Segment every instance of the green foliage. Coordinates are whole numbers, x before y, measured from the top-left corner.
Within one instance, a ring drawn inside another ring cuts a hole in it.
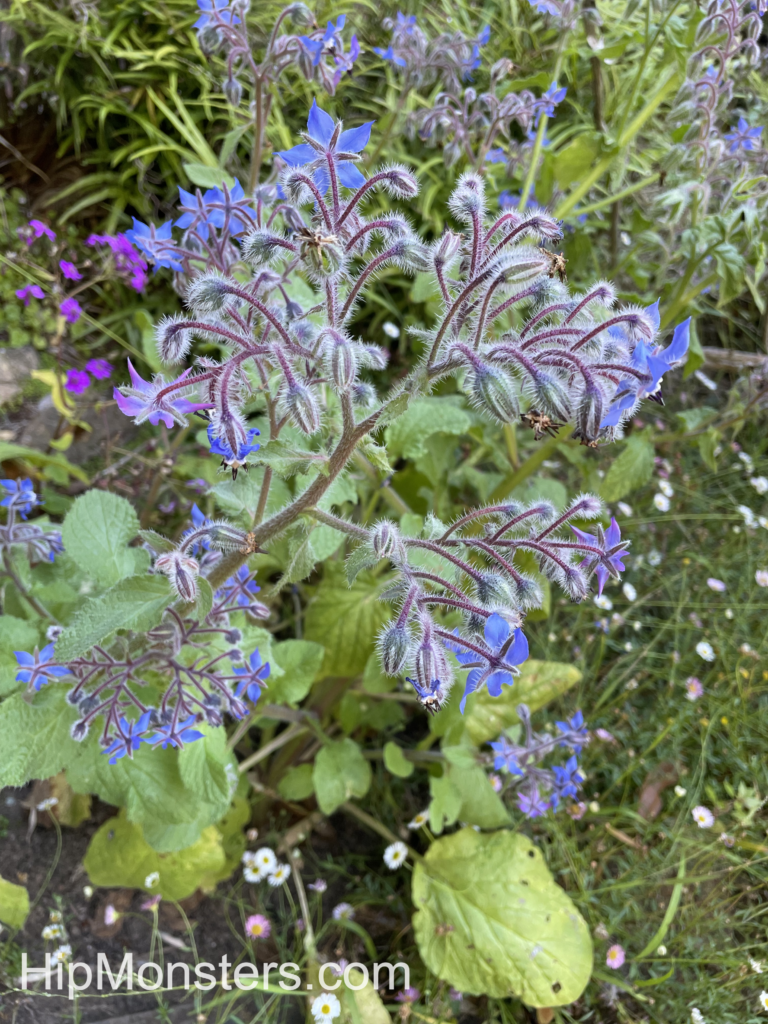
[[[592,971],[592,945],[588,929],[569,897],[554,882],[540,851],[524,836],[503,831],[495,834],[483,834],[467,829],[433,842],[423,861],[416,863],[413,876],[414,930],[421,957],[432,972],[464,993],[487,994],[500,998],[515,994],[528,1006],[544,1007],[566,1005],[581,996]]]
[[[21,786],[33,779],[44,779],[57,774],[75,757],[80,747],[70,738],[70,729],[75,717],[73,709],[66,702],[65,688],[59,685],[46,687],[30,703],[25,694],[15,693],[0,703],[0,734],[3,738],[3,755],[0,761],[0,786]]]
[[[278,703],[294,704],[306,697],[322,665],[325,652],[321,644],[303,640],[286,640],[272,647],[272,662],[282,671],[282,675],[271,674],[264,699]]]
[[[384,745],[383,752],[383,757],[385,766],[389,772],[398,777],[403,778],[408,778],[414,773],[414,764],[407,759],[402,750],[396,743],[389,741]]]
[[[104,587],[109,587],[126,577],[146,572],[149,564],[148,554],[145,550],[126,546],[137,534],[139,527],[138,518],[130,503],[123,498],[105,491],[91,490],[77,498],[65,518],[62,527],[62,539],[68,554],[87,575]]]
[[[350,984],[355,988],[350,988],[344,985],[340,992],[342,1012],[340,1020],[343,1024],[390,1024],[391,1019],[378,993],[374,988],[370,981],[364,983],[364,975],[356,970],[350,970],[349,975]]]
[[[319,807],[326,814],[331,814],[351,797],[364,797],[370,787],[372,776],[371,768],[361,752],[359,745],[349,738],[338,741],[331,741],[324,745],[316,756],[313,773],[313,784]]]
[[[314,793],[313,768],[312,764],[304,764],[289,769],[278,782],[278,791],[287,800],[295,801],[304,800]]]
[[[601,495],[607,501],[614,501],[622,498],[647,483],[653,472],[655,454],[653,444],[642,434],[631,434],[624,449],[611,465],[601,487]]]
[[[19,668],[14,651],[31,651],[39,641],[39,635],[37,626],[31,622],[16,618],[9,614],[4,614],[0,619],[0,697],[9,694],[22,685],[15,681]]]
[[[0,877],[0,921],[14,931],[22,928],[29,913],[30,908],[28,891],[25,887],[8,881]]]

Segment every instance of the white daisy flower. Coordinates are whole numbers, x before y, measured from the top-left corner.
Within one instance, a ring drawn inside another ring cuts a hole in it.
[[[660,492],[659,492],[654,495],[653,504],[656,509],[662,512],[668,512],[671,506],[669,498]]]
[[[622,587],[622,591],[626,599],[631,602],[635,601],[637,597],[637,591],[635,587],[629,582],[625,582]]]
[[[762,1009],[768,1011],[768,993],[764,989],[759,996],[760,1005]]]
[[[159,883],[160,877],[159,872],[155,871],[147,875],[145,879],[145,888],[151,889]]]
[[[333,920],[354,920],[354,908],[348,902],[341,902],[333,908],[332,913]]]
[[[674,494],[674,490],[670,484],[667,479],[660,479],[658,482],[658,487],[660,492],[665,496],[671,498]]]
[[[677,797],[681,798],[685,796],[687,792],[686,788],[683,787],[678,784],[674,788],[674,792]]]
[[[713,662],[716,656],[714,650],[708,641],[700,641],[695,648],[697,654],[704,660],[708,662]]]
[[[382,325],[382,329],[385,335],[390,338],[395,339],[399,338],[401,332],[399,327],[391,321],[385,321]]]
[[[253,868],[256,867],[256,851],[245,851],[242,856],[241,861],[243,865]]]
[[[763,973],[763,966],[761,962],[753,959],[750,959],[749,963],[751,968],[754,973],[759,974]]]
[[[691,1020],[692,1024],[706,1024],[705,1019],[702,1014],[696,1007],[691,1009]]]
[[[429,812],[426,810],[415,815],[411,822],[408,823],[407,828],[410,830],[415,830],[427,824],[429,820]]]
[[[748,480],[760,496],[768,493],[768,478],[761,476],[753,477]]]
[[[710,828],[714,823],[714,816],[710,810],[703,806],[700,805],[692,809],[692,815],[699,828]]]
[[[245,880],[250,883],[255,884],[263,880],[263,875],[258,871],[249,866],[245,866],[243,870],[243,876]]]
[[[748,527],[754,527],[758,524],[757,519],[752,509],[745,505],[739,505],[736,510],[743,517],[745,525]]]
[[[59,946],[53,953],[53,959],[58,962],[63,963],[67,961],[71,957],[72,953],[71,945],[67,943]]]
[[[54,797],[49,797],[41,802],[37,805],[37,809],[40,813],[51,809],[59,803],[58,798]]]
[[[624,516],[629,517],[633,515],[633,510],[631,506],[627,503],[620,500],[617,504],[617,508],[620,513]]]
[[[613,604],[611,600],[605,595],[601,595],[599,596],[595,596],[593,600],[596,607],[608,611],[612,610]]]
[[[662,560],[662,556],[660,552],[654,549],[648,554],[647,559],[649,565],[654,568],[660,565]]]
[[[755,580],[757,584],[761,587],[768,587],[768,570],[757,570],[755,573]]]
[[[727,588],[725,582],[716,578],[709,577],[706,582],[708,587],[713,591],[721,593],[725,592]]]
[[[408,851],[406,845],[401,841],[396,841],[388,846],[384,852],[383,858],[386,865],[391,870],[395,870],[401,866],[407,859]]]
[[[341,1008],[338,998],[332,993],[323,993],[315,998],[311,1007],[311,1012],[316,1024],[330,1024],[336,1018],[340,1016]]]
[[[256,871],[259,876],[258,880],[262,880],[270,875],[275,870],[278,865],[277,858],[273,850],[268,847],[262,847],[254,853],[250,866]]]
[[[63,939],[66,935],[64,927],[60,924],[49,924],[43,928],[41,935],[44,940],[49,941],[47,940]]]
[[[276,888],[282,885],[287,881],[291,874],[291,869],[289,865],[281,863],[277,863],[274,868],[267,876],[267,880],[269,885]]]

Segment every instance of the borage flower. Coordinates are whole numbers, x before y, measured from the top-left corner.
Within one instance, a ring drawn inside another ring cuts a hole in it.
[[[18,651],[14,652],[19,668],[15,678],[17,682],[26,683],[29,688],[38,691],[45,685],[56,679],[72,675],[68,668],[53,663],[55,657],[54,648],[54,643],[49,643],[40,651],[36,646],[32,654]]]
[[[215,436],[213,423],[208,428],[208,436],[211,454],[220,455],[222,459],[221,465],[231,468],[233,480],[237,478],[239,468],[248,468],[247,459],[252,452],[259,450],[260,446],[258,443],[253,443],[253,438],[260,435],[260,431],[255,428],[249,430],[245,439],[238,447],[236,453],[226,440]]]
[[[602,591],[609,577],[616,579],[620,578],[620,573],[625,568],[622,560],[628,553],[628,541],[622,541],[620,527],[612,517],[610,527],[605,532],[599,522],[596,527],[596,535],[588,534],[573,526],[571,528],[579,540],[584,544],[600,550],[587,552],[580,566],[587,571],[594,570],[598,583],[598,596],[602,596]]]
[[[229,8],[229,0],[197,0],[197,5],[202,14],[192,26],[199,32],[210,24],[214,26],[220,21],[228,25],[235,25],[240,24],[240,20]]]
[[[30,478],[21,479],[6,479],[0,480],[0,484],[7,493],[0,501],[0,506],[17,511],[23,520],[26,520],[28,514],[39,502]]]
[[[133,228],[125,233],[125,237],[152,261],[155,266],[155,273],[159,269],[164,268],[171,269],[177,272],[183,272],[183,267],[177,255],[178,249],[172,238],[172,222],[168,221],[159,227],[148,225],[133,218]]]
[[[763,129],[763,126],[750,127],[746,119],[740,116],[737,126],[724,136],[725,141],[729,143],[728,150],[728,154],[735,155],[740,150],[749,151],[753,151],[759,144]]]
[[[216,595],[217,599],[228,605],[235,603],[242,608],[247,608],[254,603],[253,596],[260,592],[260,587],[256,584],[254,576],[244,564],[237,571],[234,577],[228,578]]]
[[[270,662],[262,663],[260,653],[257,648],[251,655],[245,667],[233,669],[233,675],[240,677],[240,681],[237,685],[235,696],[241,697],[243,693],[255,704],[261,695],[261,689],[266,687],[266,680],[270,674]]]
[[[204,737],[203,733],[193,727],[197,721],[196,715],[191,715],[184,722],[171,722],[159,726],[154,734],[147,742],[154,747],[161,746],[163,750],[169,746],[183,748],[185,743],[189,743]]]
[[[303,167],[312,177],[320,192],[325,194],[330,186],[329,164],[333,165],[339,182],[347,188],[356,189],[363,185],[366,180],[353,162],[359,159],[358,154],[368,145],[373,120],[355,128],[342,131],[342,122],[334,122],[332,117],[320,108],[314,99],[308,118],[307,132],[301,134],[305,142],[277,154],[291,167]]]
[[[133,418],[137,425],[148,420],[153,426],[162,421],[168,429],[175,423],[185,427],[187,423],[185,416],[196,411],[213,408],[212,403],[193,402],[185,395],[190,387],[194,387],[194,381],[182,384],[191,372],[191,368],[186,370],[177,378],[167,384],[161,374],[156,376],[152,382],[145,381],[136,371],[128,358],[127,363],[132,385],[122,385],[113,389],[113,396],[123,414]]]
[[[446,644],[457,653],[457,661],[471,668],[467,677],[465,691],[459,706],[463,715],[468,696],[486,684],[490,695],[496,697],[500,696],[503,684],[512,685],[519,671],[517,667],[528,658],[529,651],[527,639],[520,628],[513,629],[502,616],[495,612],[487,618],[484,628],[484,635],[487,649],[480,654],[467,646],[459,638],[457,644]]]
[[[129,722],[124,718],[120,718],[120,734],[102,753],[109,756],[109,763],[114,764],[120,759],[127,756],[132,760],[134,751],[139,749],[142,742],[147,742],[143,735],[147,730],[151,715],[151,711],[145,711],[136,722]]]

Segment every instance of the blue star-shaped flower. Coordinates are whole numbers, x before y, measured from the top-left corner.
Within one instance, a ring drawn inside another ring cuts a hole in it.
[[[179,187],[180,199],[179,208],[182,214],[175,222],[174,226],[187,230],[196,230],[203,239],[207,241],[209,234],[209,226],[212,222],[211,217],[212,211],[209,203],[210,199],[218,193],[218,189],[208,189],[204,195],[198,188],[193,194]]]
[[[522,813],[531,818],[536,818],[544,815],[550,807],[550,803],[548,799],[541,796],[537,786],[533,785],[529,792],[522,792],[518,793],[518,806]]]
[[[165,749],[169,746],[183,748],[185,743],[189,743],[204,737],[203,733],[193,727],[197,720],[195,715],[191,715],[183,722],[174,723],[172,722],[159,726],[150,740],[145,740],[154,747],[159,746]]]
[[[463,715],[468,696],[486,683],[490,695],[496,697],[501,695],[502,684],[512,685],[518,666],[528,658],[529,651],[527,639],[519,627],[513,631],[508,622],[499,614],[494,612],[485,620],[484,635],[487,649],[481,662],[477,653],[468,649],[456,655],[460,663],[473,666],[468,674],[464,693],[459,707]]]
[[[311,53],[313,58],[312,63],[314,67],[318,65],[324,53],[333,54],[339,46],[344,46],[339,36],[345,25],[345,15],[340,15],[336,23],[329,21],[327,28],[322,38],[318,40],[314,40],[307,36],[298,37],[305,49]]]
[[[585,779],[578,767],[577,757],[574,755],[567,761],[565,766],[552,766],[555,777],[555,784],[551,798],[552,807],[556,808],[560,800],[570,797],[575,799],[579,787]]]
[[[385,60],[388,60],[397,66],[406,66],[406,60],[395,52],[391,44],[387,48],[373,47],[373,52]]]
[[[30,478],[22,479],[6,479],[0,480],[0,484],[7,493],[0,502],[0,505],[19,512],[22,519],[26,520],[28,514],[39,502]]]
[[[434,679],[431,683],[426,686],[422,686],[418,681],[406,676],[406,681],[412,684],[422,705],[431,713],[437,712],[441,707],[447,696],[442,683],[440,679]]]
[[[620,528],[616,520],[612,517],[610,527],[604,531],[599,523],[596,528],[596,535],[588,534],[572,525],[571,529],[581,542],[599,550],[587,553],[581,564],[583,568],[589,570],[594,566],[598,584],[598,594],[601,595],[609,576],[618,579],[620,573],[625,568],[622,559],[629,553],[627,548],[623,546]]]
[[[149,742],[142,736],[147,730],[151,715],[151,711],[145,711],[136,722],[129,722],[124,718],[120,718],[120,735],[102,753],[110,756],[109,763],[114,764],[120,759],[126,756],[132,759],[134,752],[139,749],[142,742]]]
[[[741,149],[748,151],[753,151],[758,144],[764,127],[760,126],[750,128],[747,121],[742,117],[740,117],[736,128],[732,128],[724,137],[729,144],[728,150],[729,154],[735,154]]]
[[[248,205],[250,200],[245,196],[244,190],[239,181],[235,180],[235,184],[230,189],[225,182],[219,187],[209,190],[204,197],[211,211],[208,222],[219,229],[226,229],[233,236],[255,228],[259,225],[256,211]]]
[[[247,467],[247,458],[253,452],[259,450],[260,445],[253,442],[253,438],[260,435],[260,431],[255,428],[249,430],[245,439],[240,445],[235,453],[228,442],[215,436],[212,423],[207,430],[211,453],[222,457],[222,464],[232,468],[233,478],[236,478],[238,469],[242,467]]]
[[[398,11],[396,17],[396,21],[397,29],[409,35],[412,34],[417,23],[417,19],[415,15],[404,15],[402,12]]]
[[[172,222],[168,221],[159,227],[148,225],[133,218],[133,228],[124,233],[129,241],[154,263],[156,271],[161,268],[171,269],[178,272],[182,272],[183,268],[174,252],[176,248],[172,239]]]
[[[335,121],[313,101],[307,122],[308,131],[301,135],[306,141],[286,151],[279,151],[279,155],[292,167],[306,167],[321,193],[325,193],[330,185],[328,163],[333,162],[339,182],[347,188],[356,189],[365,183],[365,178],[353,162],[368,143],[373,122],[368,122],[356,128],[339,131],[340,124]]]
[[[565,97],[567,93],[567,87],[562,87],[558,88],[557,83],[553,82],[549,88],[542,96],[538,102],[537,107],[538,107],[534,124],[537,128],[542,114],[550,118],[554,116],[555,112],[555,108]]]
[[[523,776],[524,774],[517,762],[517,749],[506,737],[501,736],[498,741],[490,744],[495,753],[494,764],[494,769],[498,771],[505,768],[513,775]]]
[[[571,746],[576,755],[580,754],[583,747],[589,741],[589,733],[584,723],[584,719],[582,711],[578,710],[568,722],[556,721],[557,729],[568,738],[561,741],[560,746]]]
[[[232,669],[235,676],[241,677],[234,695],[239,698],[245,693],[253,703],[257,702],[261,694],[261,689],[266,686],[265,680],[270,676],[270,663],[262,663],[260,651],[256,649],[249,658],[246,667]]]
[[[54,654],[54,643],[49,643],[40,652],[36,646],[33,653],[15,651],[14,653],[20,668],[15,677],[17,682],[23,682],[36,691],[54,679],[72,675],[68,668],[53,664]]]
[[[251,596],[260,592],[260,587],[256,584],[252,574],[244,564],[237,571],[234,577],[227,579],[222,587],[216,594],[217,599],[225,601],[228,606],[235,602],[242,607],[248,607],[252,604]]]
[[[229,25],[236,25],[240,23],[240,19],[232,14],[234,13],[229,9],[229,0],[197,0],[197,5],[202,13],[192,27],[199,31],[210,24],[216,25],[216,16]]]

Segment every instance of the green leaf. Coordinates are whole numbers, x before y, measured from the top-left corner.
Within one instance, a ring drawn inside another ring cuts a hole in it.
[[[138,531],[139,537],[159,554],[169,552],[175,549],[176,545],[168,538],[160,534],[153,530],[144,530],[142,529]]]
[[[402,456],[413,459],[423,456],[426,451],[426,440],[434,434],[441,433],[457,436],[466,434],[473,423],[468,413],[449,396],[418,398],[409,402],[403,414],[386,429],[388,451],[391,458]]]
[[[236,180],[223,169],[211,167],[203,163],[191,162],[186,162],[181,164],[189,180],[192,184],[201,188],[210,189],[220,187],[225,181],[229,189],[233,187]]]
[[[99,597],[92,598],[79,608],[69,626],[64,629],[56,644],[56,658],[63,662],[71,661],[90,650],[96,643],[102,643],[118,629],[147,630],[159,623],[163,611],[173,600],[173,594],[168,580],[159,575],[130,577],[120,581]]]
[[[0,696],[4,696],[26,684],[16,682],[16,674],[20,670],[14,651],[26,651],[31,653],[39,641],[39,633],[34,623],[6,613],[0,616]]]
[[[517,997],[531,1007],[565,1006],[582,995],[592,971],[592,945],[588,928],[567,894],[555,884],[540,851],[524,835],[507,832],[480,833],[468,828],[432,843],[423,859],[414,866],[412,889],[413,904],[418,908],[413,920],[416,942],[427,969],[464,993],[499,998]]]
[[[560,188],[564,190],[573,182],[581,179],[591,168],[600,151],[600,145],[597,139],[586,135],[580,135],[559,151],[554,162],[555,179]]]
[[[183,900],[198,889],[211,890],[220,877],[226,862],[221,833],[214,827],[206,828],[195,843],[179,851],[160,855],[147,843],[140,826],[127,820],[125,812],[121,811],[119,815],[106,821],[93,836],[82,863],[92,883],[99,886],[144,889],[147,877],[156,872],[160,881],[149,890],[153,895],[160,894],[166,900]]]
[[[47,468],[56,468],[85,483],[89,484],[89,477],[83,470],[72,464],[61,454],[46,454],[37,450],[5,441],[0,441],[0,462],[8,460],[16,460]]]
[[[453,824],[458,820],[462,803],[462,794],[446,772],[441,776],[430,776],[430,791],[431,799],[429,807],[430,827],[435,834],[441,833],[445,827]]]
[[[486,772],[474,759],[472,752],[463,747],[446,747],[444,752],[449,761],[447,776],[460,795],[461,803],[458,818],[465,823],[487,829],[494,829],[510,824],[510,816],[502,800],[494,790]],[[470,757],[466,760],[468,753]]]
[[[408,778],[413,774],[415,767],[413,763],[406,758],[401,748],[395,743],[390,741],[385,744],[383,751],[384,764],[388,771],[400,778]]]
[[[600,489],[601,496],[607,501],[614,501],[620,499],[649,481],[653,473],[655,452],[653,444],[642,434],[633,434],[628,440],[624,449],[609,468]]]
[[[370,787],[372,775],[370,765],[363,755],[359,747],[353,740],[347,738],[340,741],[331,742],[322,747],[316,757],[313,774],[313,785],[320,809],[325,815],[330,815],[351,797],[363,797]]]
[[[698,441],[699,451],[702,459],[707,467],[713,472],[717,472],[717,460],[715,452],[722,439],[722,434],[716,427],[710,427],[707,431],[699,436]]]
[[[371,568],[377,564],[379,559],[375,554],[370,543],[366,542],[358,545],[351,553],[345,562],[345,572],[347,580],[350,586],[354,583],[360,573],[365,570]]]
[[[415,275],[410,292],[410,300],[414,303],[425,303],[431,300],[441,298],[440,285],[434,273],[423,271]]]
[[[273,440],[264,445],[253,458],[256,463],[271,466],[280,476],[289,477],[298,474],[306,474],[318,468],[327,475],[328,456],[322,452],[314,452],[302,450],[278,440]]]
[[[369,980],[363,985],[364,975],[356,970],[350,970],[349,979],[354,988],[343,987],[339,993],[342,1012],[340,1024],[391,1024],[391,1018],[379,995]]]
[[[196,725],[195,729],[203,733],[203,737],[185,745],[178,753],[178,765],[181,781],[189,792],[195,794],[215,809],[211,812],[216,818],[223,816],[229,806],[237,780],[237,772],[228,749],[226,731],[223,726],[213,727],[204,723]]]
[[[199,577],[196,581],[197,591],[197,597],[194,604],[193,614],[195,618],[201,622],[207,617],[213,605],[214,596],[211,584],[203,577]]]
[[[288,770],[278,783],[278,791],[286,800],[295,801],[304,800],[314,793],[313,773],[313,764],[304,764]]]
[[[368,659],[362,677],[362,686],[365,691],[372,694],[385,693],[391,692],[397,688],[398,682],[396,678],[387,676],[382,670],[380,660],[377,654],[373,652]]]
[[[270,679],[264,698],[272,703],[294,704],[302,700],[309,692],[321,668],[325,652],[323,646],[312,641],[291,639],[273,645],[271,657],[283,671],[283,675]]]
[[[130,503],[125,499],[111,492],[95,489],[87,492],[76,499],[67,514],[62,525],[62,538],[66,552],[87,575],[103,586],[108,587],[135,573],[135,555],[139,549],[134,550],[127,547],[128,542],[135,537],[139,529],[138,517]]]
[[[365,437],[358,447],[358,450],[378,469],[385,474],[389,474],[393,471],[389,461],[387,449],[375,443],[370,437]]]
[[[70,763],[77,754],[79,746],[70,736],[70,729],[76,718],[76,711],[66,702],[67,684],[57,682],[45,687],[30,700],[26,693],[14,693],[0,704],[0,787],[11,786],[18,787],[33,779],[44,779],[55,775]]]
[[[23,886],[12,883],[0,877],[0,921],[14,931],[22,928],[29,913],[29,897],[27,889]]]
[[[374,577],[367,573],[361,573],[350,588],[347,584],[343,565],[335,562],[326,563],[323,579],[314,597],[307,607],[305,622],[305,634],[307,638],[321,644],[326,650],[320,677],[330,676],[353,677],[362,672],[372,651],[378,629],[388,617],[387,607],[378,598],[390,583],[390,577]]]

